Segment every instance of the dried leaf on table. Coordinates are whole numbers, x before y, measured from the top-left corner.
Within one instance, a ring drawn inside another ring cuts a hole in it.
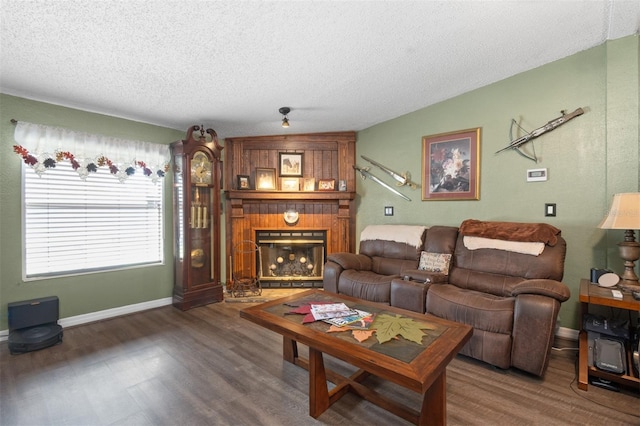
[[[371,329],[372,330],[363,330],[351,329],[347,327],[340,327],[335,325],[331,325],[327,331],[328,333],[335,332],[344,332],[351,331],[353,338],[357,340],[358,342],[362,342],[366,340],[374,334],[375,330]]]
[[[362,342],[366,340],[370,337],[372,336],[375,331],[376,330],[353,330],[353,337],[360,342]]]
[[[306,315],[301,322],[306,323],[315,322],[316,320],[311,313],[311,304],[325,304],[331,302],[310,302],[297,307],[289,312],[285,313],[285,315],[293,314],[297,314]]]
[[[397,315],[379,314],[374,321],[374,326],[376,329],[376,336],[379,342],[382,343],[389,341],[399,335],[403,337],[407,340],[421,344],[423,336],[426,334],[422,332],[422,329],[431,329],[433,328],[423,323],[417,322],[410,318]]]
[[[350,329],[344,327],[340,327],[335,325],[331,325],[327,331],[328,332],[341,332],[350,331]]]

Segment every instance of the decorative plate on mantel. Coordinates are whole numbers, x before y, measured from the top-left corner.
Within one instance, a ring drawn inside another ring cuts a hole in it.
[[[290,209],[285,211],[283,215],[285,223],[289,225],[293,225],[298,222],[299,218],[299,213],[292,209]]]

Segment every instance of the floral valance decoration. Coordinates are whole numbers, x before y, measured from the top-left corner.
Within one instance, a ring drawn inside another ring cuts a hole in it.
[[[16,125],[14,138],[17,143],[13,147],[14,152],[40,176],[48,169],[55,168],[58,163],[67,161],[83,180],[103,166],[108,168],[109,172],[123,182],[130,176],[140,172],[149,177],[155,182],[164,176],[169,169],[170,159],[169,147],[165,145],[133,140],[128,140],[74,131],[68,129],[24,122],[19,121]]]

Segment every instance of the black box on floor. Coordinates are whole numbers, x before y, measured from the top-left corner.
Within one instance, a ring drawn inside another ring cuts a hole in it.
[[[59,300],[57,296],[41,298],[11,303],[8,304],[8,317],[9,329],[8,346],[11,354],[23,353],[46,348],[62,342],[63,332],[62,327],[57,324],[59,317]]]

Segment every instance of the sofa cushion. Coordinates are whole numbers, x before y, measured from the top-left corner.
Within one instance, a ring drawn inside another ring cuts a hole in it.
[[[424,245],[422,251],[441,253],[447,253],[451,254],[454,253],[457,241],[458,233],[458,227],[436,225],[431,227],[426,231],[426,235]]]
[[[347,295],[358,298],[376,302],[389,303],[390,299],[390,289],[391,281],[395,278],[399,278],[399,275],[381,275],[371,271],[367,271],[345,270],[340,276],[338,286],[338,292]]]
[[[566,242],[561,236],[557,236],[557,241],[554,247],[546,246],[544,251],[538,256],[516,253],[508,251],[489,249],[468,250],[463,243],[463,235],[459,234],[449,278],[450,283],[462,288],[485,292],[499,296],[507,297],[512,295],[514,290],[519,283],[528,279],[548,279],[561,281],[563,276],[566,250]]]
[[[371,271],[383,275],[403,275],[405,270],[416,270],[418,265],[418,260],[391,259],[382,257],[373,257],[372,262]]]
[[[502,297],[466,289],[462,289],[450,284],[432,284],[427,294],[426,307],[426,312],[436,316],[457,322],[468,324],[475,328],[491,332],[511,335],[513,328],[514,304],[515,299]]]

